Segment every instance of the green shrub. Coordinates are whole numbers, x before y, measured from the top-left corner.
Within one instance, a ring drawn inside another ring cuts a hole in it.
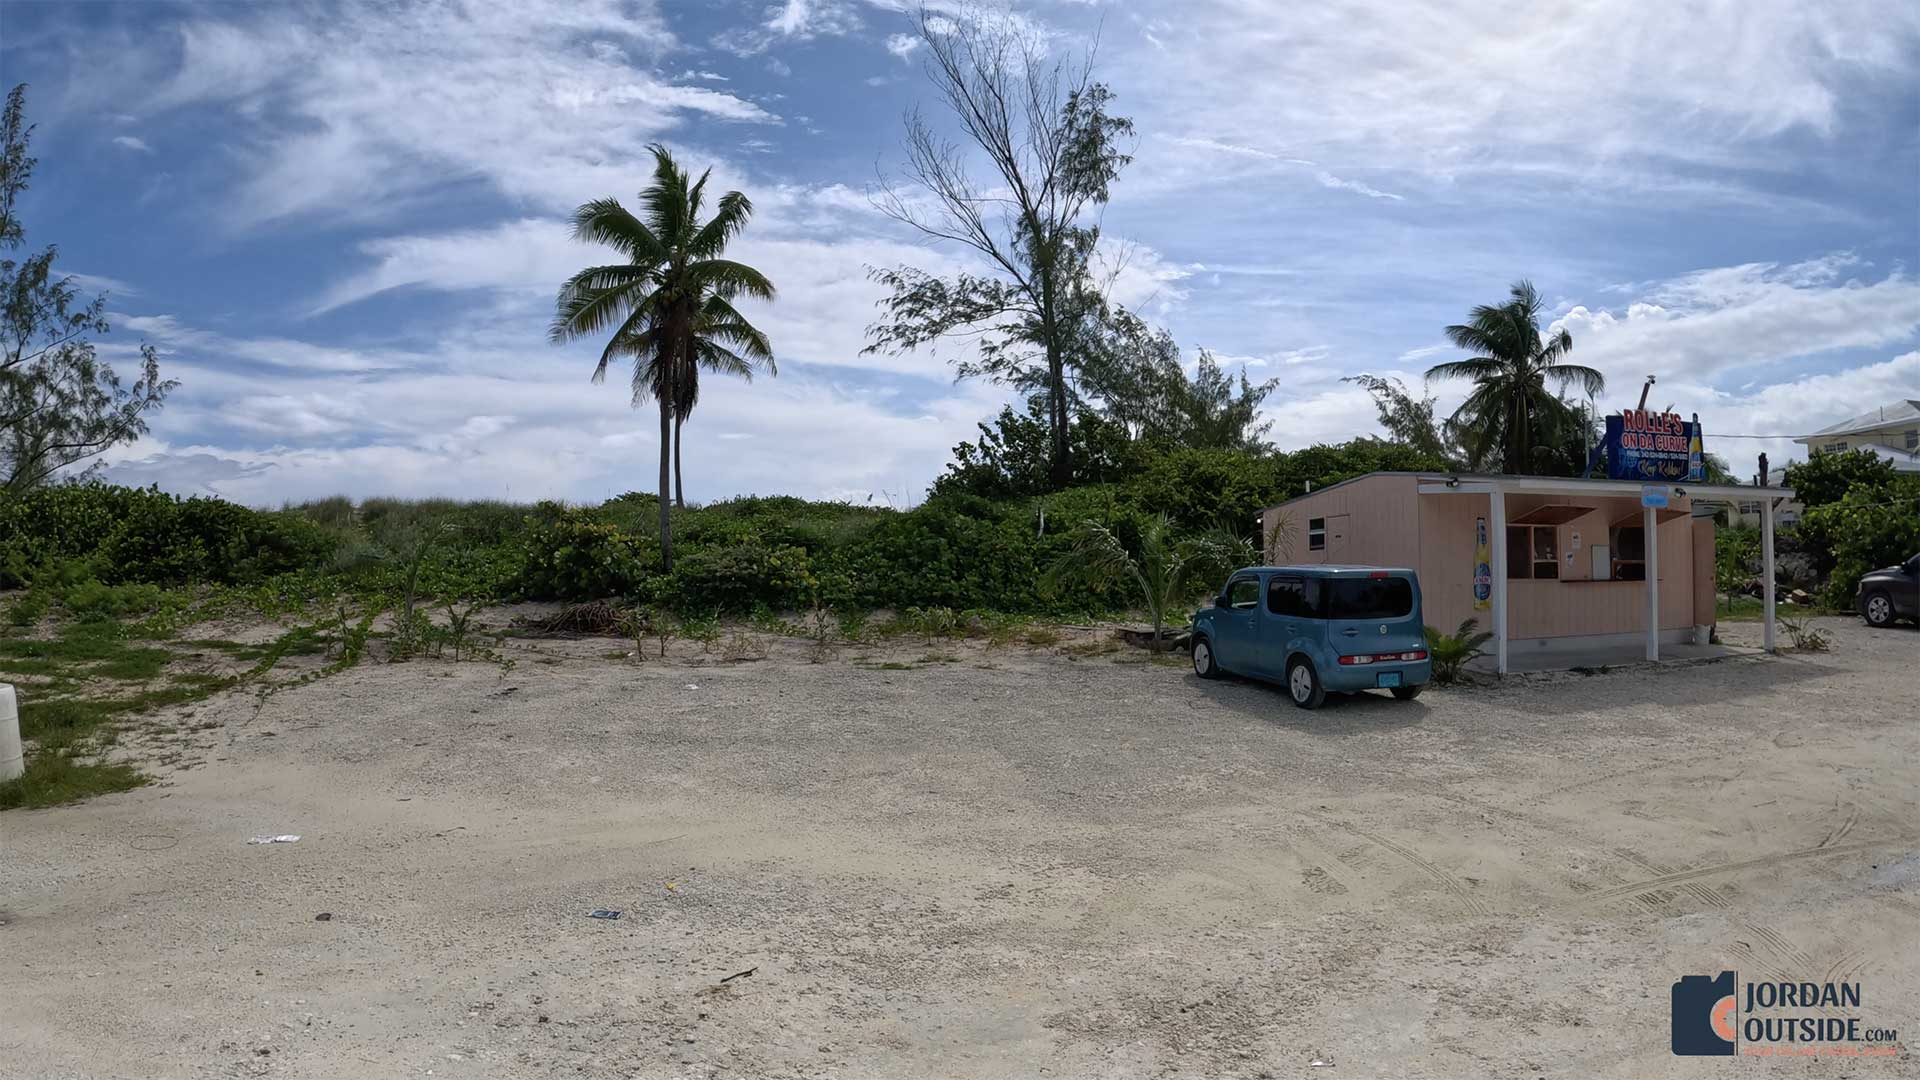
[[[809,604],[817,584],[806,549],[795,546],[775,547],[759,542],[748,541],[720,547],[694,548],[677,558],[671,574],[657,586],[660,602],[682,612],[747,611],[758,605],[784,611]]]
[[[153,489],[136,489],[100,484],[74,484],[37,488],[0,504],[0,565],[5,567],[3,584],[21,585],[20,569],[77,559],[90,563],[93,574],[106,584],[147,583],[165,585],[256,581],[277,573],[315,565],[331,551],[336,538],[299,515],[258,511],[213,498],[182,499]]]
[[[656,543],[596,520],[586,511],[543,502],[522,540],[513,588],[518,595],[533,599],[573,600],[635,595],[660,570],[660,560]]]
[[[1447,685],[1457,681],[1466,664],[1485,654],[1482,648],[1494,635],[1489,632],[1476,632],[1477,620],[1471,617],[1464,620],[1452,635],[1443,633],[1433,626],[1425,626],[1424,630],[1434,682],[1441,685]]]

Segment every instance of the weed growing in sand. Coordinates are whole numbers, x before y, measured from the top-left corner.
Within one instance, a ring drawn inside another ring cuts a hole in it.
[[[722,648],[722,658],[731,661],[743,661],[764,658],[767,654],[764,638],[743,628],[735,630],[727,639]]]
[[[686,615],[681,618],[681,633],[683,637],[700,645],[702,652],[710,652],[723,635],[717,612],[706,615]]]

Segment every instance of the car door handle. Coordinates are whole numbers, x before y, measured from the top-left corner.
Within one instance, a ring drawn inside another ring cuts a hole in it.
[[[1359,631],[1353,628],[1349,628],[1342,631],[1343,636],[1353,637],[1358,635]]]

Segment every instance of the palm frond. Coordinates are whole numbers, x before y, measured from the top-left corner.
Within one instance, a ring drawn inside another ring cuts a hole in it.
[[[657,237],[614,198],[602,198],[583,204],[573,214],[571,235],[574,240],[604,244],[619,251],[635,264],[644,266],[660,260],[666,252]]]
[[[687,283],[727,298],[742,295],[769,301],[775,299],[775,286],[758,270],[745,264],[725,259],[702,259],[688,264],[685,270]]]

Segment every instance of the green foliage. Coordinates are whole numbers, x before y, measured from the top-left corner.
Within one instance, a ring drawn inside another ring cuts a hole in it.
[[[157,491],[90,483],[41,487],[0,503],[0,585],[24,585],[35,568],[69,561],[86,562],[92,575],[107,584],[241,583],[262,580],[274,574],[315,565],[329,555],[338,540],[299,515],[258,511],[209,497],[184,499]]]
[[[1470,617],[1461,623],[1453,634],[1446,634],[1429,625],[1424,627],[1433,681],[1441,685],[1447,685],[1457,681],[1466,665],[1484,654],[1483,647],[1494,635],[1489,632],[1476,632],[1477,620]]]
[[[1252,545],[1232,532],[1217,530],[1184,538],[1176,537],[1171,520],[1163,515],[1149,519],[1139,531],[1137,541],[1130,545],[1113,530],[1090,520],[1076,528],[1072,546],[1049,567],[1045,580],[1051,589],[1066,584],[1121,581],[1133,586],[1133,597],[1144,605],[1152,622],[1154,647],[1159,648],[1168,614],[1235,568],[1259,561]]]
[[[598,521],[587,511],[543,502],[521,541],[523,559],[515,588],[520,595],[542,599],[580,599],[634,595],[658,568],[657,548],[641,537],[621,530],[618,526]]]
[[[134,789],[148,783],[148,779],[128,765],[81,762],[61,753],[38,753],[28,762],[23,776],[0,783],[0,810],[57,806],[104,794]]]
[[[1897,474],[1892,464],[1870,450],[1860,449],[1846,452],[1828,452],[1812,455],[1808,461],[1790,463],[1785,470],[1784,485],[1795,492],[1796,499],[1806,507],[1813,508],[1840,501],[1856,484],[1879,490],[1892,484]]]
[[[814,594],[817,584],[806,549],[795,546],[774,547],[763,542],[749,541],[714,547],[694,548],[685,552],[661,587],[661,601],[683,610],[743,612],[758,604],[785,610],[805,604]]]
[[[1826,604],[1838,609],[1852,608],[1860,578],[1869,571],[1901,562],[1920,551],[1920,474],[1893,474],[1880,484],[1857,479],[1840,500],[1810,507],[1802,516],[1798,532],[1809,549],[1828,553],[1832,568],[1825,592]],[[1833,455],[1817,455],[1816,461]]]
[[[1717,528],[1715,535],[1716,548],[1715,575],[1717,591],[1729,597],[1728,606],[1732,608],[1732,598],[1760,572],[1761,540],[1759,530],[1751,527]]]
[[[954,460],[933,486],[932,497],[961,493],[986,498],[1007,498],[1045,494],[1059,489],[1052,478],[1050,434],[1044,399],[1031,399],[1023,415],[1005,406],[991,426],[981,422],[978,442],[962,442],[953,449]],[[1068,431],[1072,486],[1120,481],[1138,474],[1151,458],[1148,444],[1131,438],[1125,425],[1084,409],[1075,416]]]

